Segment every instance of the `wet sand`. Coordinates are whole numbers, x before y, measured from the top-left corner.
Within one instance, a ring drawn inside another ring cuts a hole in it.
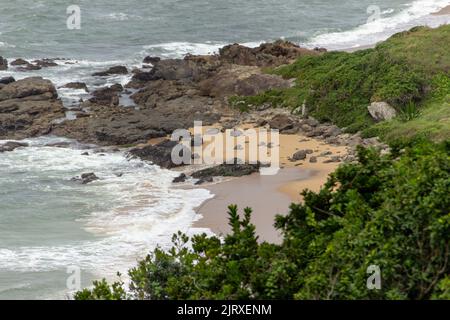
[[[263,176],[258,173],[205,187],[213,193],[215,197],[207,201],[200,206],[196,211],[204,217],[195,223],[193,227],[207,228],[211,229],[214,233],[220,235],[227,234],[230,230],[228,223],[227,207],[231,204],[236,204],[241,214],[246,206],[253,208],[252,221],[256,227],[256,232],[262,241],[266,241],[274,243],[279,243],[281,239],[280,235],[273,226],[276,214],[280,214],[284,215],[288,213],[289,206],[292,200],[289,194],[278,191],[283,185],[295,182],[299,180],[305,180],[314,175],[314,171],[297,168],[287,168],[279,171],[278,175],[268,176]]]
[[[228,223],[227,207],[231,204],[237,204],[241,212],[246,207],[253,208],[252,221],[256,227],[256,232],[261,241],[276,243],[281,242],[281,236],[273,226],[276,214],[288,214],[290,203],[302,201],[300,194],[302,190],[307,189],[319,191],[321,186],[326,182],[328,175],[338,167],[339,163],[322,163],[328,158],[319,156],[324,152],[330,152],[334,155],[344,155],[347,151],[347,147],[338,147],[326,144],[322,141],[300,135],[288,135],[280,134],[280,164],[281,168],[277,175],[269,176],[263,176],[258,173],[253,175],[234,179],[216,184],[203,186],[216,196],[202,204],[196,211],[204,217],[194,223],[194,227],[203,228],[208,228],[218,235],[227,234],[230,230]],[[305,160],[293,162],[289,159],[297,150],[309,149],[313,151]],[[312,164],[309,160],[312,156],[317,157],[317,162]]]

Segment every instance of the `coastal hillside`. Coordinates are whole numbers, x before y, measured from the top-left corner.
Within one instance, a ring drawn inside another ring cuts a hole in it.
[[[111,285],[105,280],[94,282],[94,287],[77,292],[74,297],[80,300],[113,299],[296,299],[317,300],[366,299],[409,300],[450,299],[449,259],[450,227],[449,203],[450,185],[449,111],[450,97],[450,56],[445,45],[450,39],[450,25],[435,29],[420,27],[396,35],[372,49],[355,52],[324,52],[302,55],[293,63],[276,67],[264,67],[265,72],[295,80],[294,86],[268,90],[256,95],[231,97],[229,101],[245,114],[261,106],[287,108],[296,113],[308,113],[323,122],[332,122],[349,132],[361,131],[365,137],[377,135],[396,146],[388,152],[358,146],[357,159],[341,165],[332,173],[320,191],[300,190],[303,200],[292,204],[287,214],[278,216],[273,223],[283,236],[282,244],[260,243],[252,219],[252,209],[248,208],[240,215],[236,205],[228,206],[230,233],[222,237],[199,235],[190,238],[180,232],[173,237],[173,248],[167,251],[156,249],[129,271],[129,282],[117,282]],[[390,119],[375,119],[370,107],[381,106],[392,111]],[[378,273],[382,282],[371,282],[369,275]]]
[[[362,131],[364,137],[378,136],[392,143],[404,143],[419,137],[425,137],[435,141],[442,141],[450,137],[450,57],[446,43],[450,43],[450,26],[446,25],[435,29],[424,27],[416,27],[408,31],[396,34],[386,41],[379,44],[374,48],[355,52],[329,52],[316,56],[302,56],[293,64],[265,70],[266,72],[296,79],[295,87],[284,89],[275,89],[250,97],[234,97],[232,101],[234,105],[242,110],[249,110],[269,102],[273,107],[284,107],[299,112],[303,104],[310,114],[321,121],[330,121],[350,132]],[[395,109],[397,116],[391,121],[377,123],[370,115],[367,107],[374,102],[386,102]]]

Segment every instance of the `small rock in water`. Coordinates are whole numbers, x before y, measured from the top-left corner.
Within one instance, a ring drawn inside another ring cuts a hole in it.
[[[174,178],[172,182],[175,183],[180,183],[185,182],[187,178],[186,174],[183,173],[178,176],[179,177]]]
[[[9,76],[10,77],[6,77],[0,78],[0,84],[5,84],[3,85],[9,84],[16,81],[15,80],[13,77]]]

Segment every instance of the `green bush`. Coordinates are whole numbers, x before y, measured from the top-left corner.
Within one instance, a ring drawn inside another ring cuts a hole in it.
[[[247,111],[261,104],[268,103],[275,107],[298,108],[305,101],[311,115],[322,121],[330,121],[341,127],[346,127],[348,132],[353,132],[370,129],[375,123],[368,114],[367,107],[372,101],[386,101],[399,110],[404,110],[411,102],[420,110],[429,108],[433,109],[439,106],[435,100],[441,99],[450,93],[448,78],[450,70],[450,55],[446,47],[435,43],[450,43],[450,26],[446,25],[435,29],[419,27],[397,34],[374,48],[351,53],[343,52],[330,52],[317,56],[303,56],[294,63],[268,71],[286,78],[296,78],[296,87],[282,90],[271,90],[252,97],[236,97],[240,102],[240,107]],[[425,126],[405,126],[408,136],[412,136],[414,132],[426,132]],[[407,122],[413,119],[422,119],[422,114],[406,111]],[[395,126],[386,126],[382,132],[379,128],[365,134],[372,135],[378,132],[388,134]],[[430,138],[437,136],[433,133]]]
[[[94,283],[94,289],[86,289],[76,294],[75,299],[449,299],[449,268],[450,212],[450,142],[437,145],[423,142],[405,150],[396,150],[390,155],[382,156],[373,149],[359,149],[359,163],[342,165],[332,174],[320,192],[303,191],[304,203],[292,204],[287,215],[277,217],[275,225],[283,234],[283,243],[279,245],[259,243],[250,219],[252,210],[245,208],[243,217],[239,216],[236,206],[229,206],[229,223],[233,231],[222,239],[204,235],[194,236],[189,247],[189,239],[180,233],[173,237],[174,247],[168,252],[157,249],[128,273],[131,280],[127,293],[121,282],[109,286],[105,281]],[[378,264],[381,270],[382,290],[367,290],[367,267]]]

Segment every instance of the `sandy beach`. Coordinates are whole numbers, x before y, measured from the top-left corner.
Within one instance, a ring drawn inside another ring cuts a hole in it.
[[[281,242],[281,237],[277,230],[273,227],[275,216],[287,214],[291,203],[301,201],[300,192],[305,189],[316,191],[320,190],[321,186],[326,182],[328,175],[338,167],[339,163],[324,163],[325,158],[321,154],[330,152],[335,155],[344,155],[348,148],[329,145],[320,140],[306,137],[298,134],[292,135],[280,134],[280,164],[281,170],[274,176],[264,176],[259,173],[211,185],[203,186],[216,196],[207,201],[197,208],[197,212],[203,217],[196,222],[193,227],[208,228],[218,235],[227,234],[230,230],[228,225],[227,206],[235,203],[241,211],[246,207],[253,208],[252,220],[256,227],[256,232],[260,240],[276,243]],[[314,151],[304,160],[294,162],[289,159],[297,150],[309,150]],[[310,162],[311,157],[317,157],[317,162],[313,163]]]

